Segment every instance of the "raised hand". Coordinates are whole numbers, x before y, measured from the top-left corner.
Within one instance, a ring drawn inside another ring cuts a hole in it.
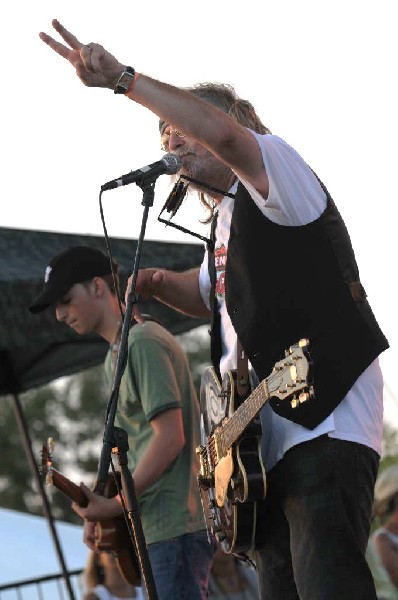
[[[61,56],[67,60],[75,67],[77,75],[86,86],[93,87],[105,87],[113,89],[125,67],[111,54],[100,45],[96,43],[83,44],[58,21],[54,19],[51,24],[64,40],[68,46],[59,42],[44,32],[39,32],[40,39]]]

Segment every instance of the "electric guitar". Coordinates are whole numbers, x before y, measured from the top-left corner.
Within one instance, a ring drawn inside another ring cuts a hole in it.
[[[236,372],[226,372],[221,385],[216,373],[212,367],[207,368],[202,377],[200,395],[201,423],[201,444],[196,450],[200,460],[200,469],[198,480],[206,524],[225,553],[245,553],[253,546],[256,526],[256,503],[266,496],[266,476],[261,457],[260,442],[262,432],[259,411],[271,397],[290,401],[293,409],[315,395],[309,382],[310,364],[307,340],[303,339],[285,352],[285,358],[276,363],[270,375],[259,384],[249,396],[242,398],[236,393]]]
[[[140,569],[134,546],[131,540],[127,524],[123,515],[115,518],[97,522],[95,546],[98,551],[109,551],[113,552],[121,572],[126,581],[135,586],[141,586]],[[47,484],[53,485],[81,507],[87,507],[88,500],[80,487],[68,479],[53,467],[52,449],[53,441],[50,437],[47,443],[43,444],[42,455],[41,471],[45,478]],[[118,490],[112,473],[109,473],[104,492],[105,497],[111,498],[118,494]],[[117,472],[118,479],[120,489],[120,476]]]

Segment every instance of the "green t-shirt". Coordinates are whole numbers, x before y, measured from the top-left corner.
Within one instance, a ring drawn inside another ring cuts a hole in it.
[[[195,450],[199,442],[199,407],[191,377],[187,359],[182,349],[172,335],[156,322],[150,321],[141,324],[136,324],[130,329],[128,343],[128,361],[120,385],[117,414],[115,424],[127,431],[129,447],[128,458],[129,468],[132,472],[145,450],[152,436],[151,419],[165,410],[181,407],[186,443],[178,456],[155,483],[143,492],[139,498],[142,524],[147,544],[169,539],[205,528],[197,481],[198,459]],[[105,361],[105,369],[108,380],[111,384],[114,369],[112,356],[109,351]]]

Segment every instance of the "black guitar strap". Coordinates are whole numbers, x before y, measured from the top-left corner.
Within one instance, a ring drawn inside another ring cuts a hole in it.
[[[237,391],[240,397],[244,397],[247,396],[250,390],[249,378],[248,365],[248,360],[245,352],[238,338],[237,343]]]
[[[220,315],[217,308],[216,289],[215,246],[215,234],[217,223],[218,212],[215,212],[211,226],[210,241],[208,245],[208,268],[211,284],[210,300],[211,316],[211,328],[210,332],[211,338],[211,361],[220,379],[219,365],[222,354],[220,328]],[[250,390],[247,357],[238,338],[237,349],[237,389],[238,393],[241,397],[245,397]]]
[[[211,346],[210,351],[212,364],[220,380],[220,374],[219,367],[222,354],[220,328],[220,316],[217,305],[216,290],[216,282],[215,253],[215,236],[218,214],[216,210],[211,226],[210,241],[207,247],[208,253],[208,268],[211,285],[210,299],[211,319],[211,327],[210,331],[211,341]]]

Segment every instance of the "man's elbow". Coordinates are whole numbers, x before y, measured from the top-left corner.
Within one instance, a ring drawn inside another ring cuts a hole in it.
[[[176,459],[186,445],[186,440],[185,436],[183,432],[180,432],[174,436],[173,437],[172,447],[173,449],[174,459]]]
[[[179,453],[185,447],[186,443],[186,439],[184,433],[183,434],[179,436],[178,441],[179,449]]]

